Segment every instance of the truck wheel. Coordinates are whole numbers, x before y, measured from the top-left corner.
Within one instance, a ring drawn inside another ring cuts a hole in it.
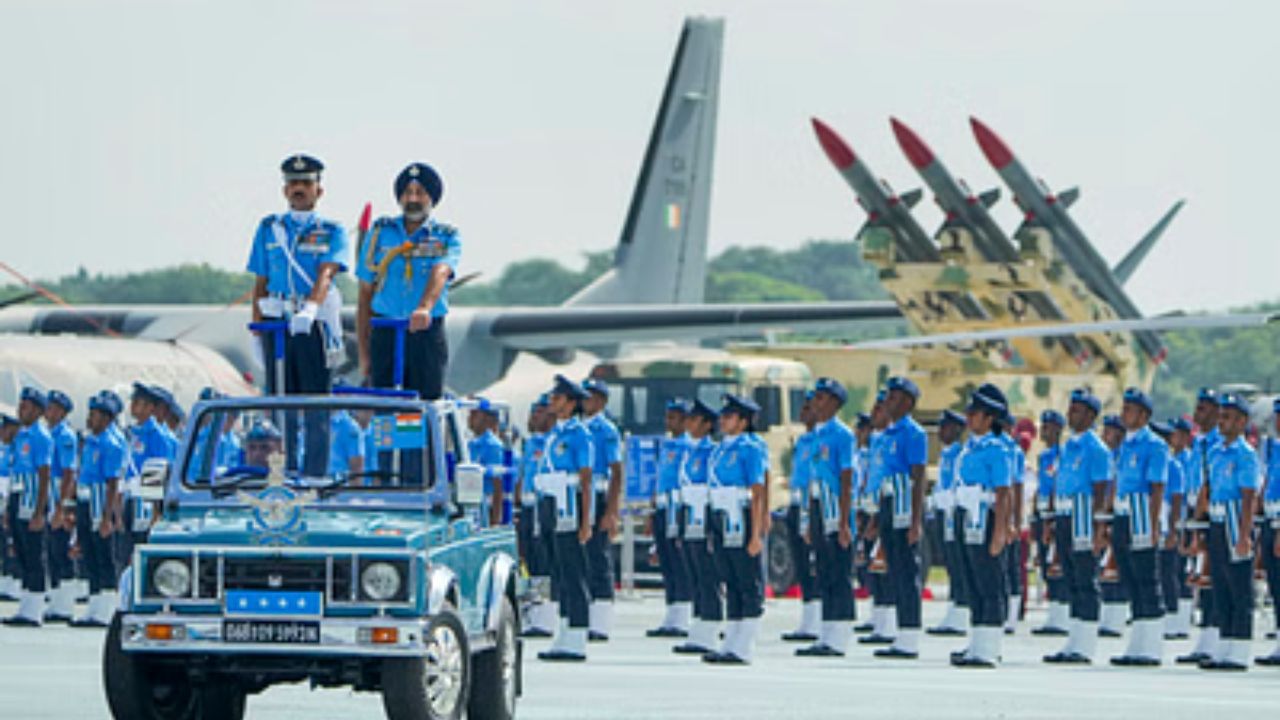
[[[768,574],[767,581],[776,596],[780,597],[786,594],[797,581],[796,563],[794,553],[800,551],[800,548],[793,548],[787,523],[783,520],[775,519],[770,530],[767,544],[768,554]]]
[[[385,712],[389,720],[460,720],[466,707],[470,677],[470,659],[466,631],[455,613],[446,608],[431,619],[424,634],[425,656],[418,658],[389,658],[382,662],[382,693]]]
[[[149,667],[145,659],[123,652],[121,644],[121,615],[117,612],[108,628],[103,651],[103,678],[109,707],[113,717],[119,720],[197,720],[203,717],[201,710],[201,693],[189,683],[181,668],[172,669]]]
[[[499,618],[495,647],[476,654],[473,660],[473,672],[468,709],[468,720],[510,720],[514,718],[521,671],[521,648],[517,636],[514,610],[509,599],[504,595],[498,610]]]

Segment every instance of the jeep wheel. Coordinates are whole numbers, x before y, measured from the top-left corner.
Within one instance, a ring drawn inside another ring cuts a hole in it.
[[[516,624],[514,612],[510,600],[504,595],[498,610],[499,618],[495,647],[476,654],[473,660],[473,673],[468,711],[468,720],[510,720],[514,718],[519,686],[521,655],[519,642],[516,635]]]
[[[420,658],[396,658],[384,660],[382,666],[382,690],[384,709],[389,720],[457,720],[462,717],[467,701],[470,676],[470,660],[466,632],[456,614],[446,609],[431,619],[424,634],[425,655]]]

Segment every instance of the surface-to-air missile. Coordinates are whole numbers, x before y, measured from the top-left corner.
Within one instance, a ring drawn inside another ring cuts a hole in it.
[[[967,232],[978,252],[989,262],[1014,263],[1020,260],[1018,248],[996,223],[988,211],[988,206],[998,198],[998,190],[977,196],[960,180],[955,178],[921,138],[910,128],[896,118],[891,118],[891,125],[896,138],[905,155],[932,192],[946,219],[940,234],[951,228],[961,228]],[[1041,292],[1031,291],[1017,294],[1044,320],[1064,320],[1064,315],[1049,296]],[[1064,349],[1078,362],[1083,362],[1089,354],[1079,339],[1065,336],[1061,341]]]
[[[985,156],[1013,193],[1026,218],[1026,226],[1042,226],[1050,233],[1056,250],[1082,280],[1122,318],[1140,318],[1141,313],[1124,291],[1111,270],[1062,206],[1058,198],[1034,179],[1003,141],[987,126],[975,118],[971,118],[971,125],[978,143]],[[1162,362],[1167,352],[1158,334],[1150,331],[1137,331],[1134,338],[1154,364]]]
[[[877,180],[865,163],[860,160],[846,141],[820,120],[813,118],[811,122],[823,151],[855,193],[859,203],[868,215],[868,221],[858,236],[865,237],[869,230],[884,229],[892,238],[892,251],[897,262],[918,262],[935,263],[941,260],[939,249],[910,213],[910,207],[919,199],[919,193],[899,196],[882,180]],[[987,316],[976,302],[962,293],[946,292],[939,294],[956,307],[965,318],[982,319]]]

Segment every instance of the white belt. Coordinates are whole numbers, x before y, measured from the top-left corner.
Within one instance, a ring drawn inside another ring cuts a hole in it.
[[[746,489],[735,486],[721,486],[710,489],[710,503],[713,508],[720,511],[730,511],[736,508],[740,509],[747,496]]]
[[[592,481],[592,487],[595,492],[607,492],[609,488],[610,480],[607,476],[593,476]]]
[[[1131,499],[1128,494],[1122,495],[1117,494],[1113,507],[1113,516],[1126,516],[1130,515],[1132,510],[1131,503]]]
[[[656,496],[655,501],[655,507],[659,509],[664,509],[668,507],[668,498],[666,493],[659,491]]]
[[[78,501],[89,501],[92,497],[92,488],[83,484],[77,484],[76,496]]]
[[[1264,516],[1270,519],[1276,519],[1280,518],[1280,499],[1264,500]],[[1280,478],[1277,478],[1276,482],[1280,482]]]
[[[577,529],[578,523],[578,479],[576,475],[565,472],[542,473],[535,477],[535,482],[540,491],[555,499],[556,519],[556,532],[571,532]]]
[[[955,487],[936,490],[932,496],[935,509],[949,513],[954,510],[956,503]]]
[[[1072,512],[1073,497],[1071,495],[1057,494],[1054,501],[1056,515],[1070,515]]]
[[[1051,499],[1045,496],[1037,495],[1036,502],[1036,509],[1042,513],[1046,513],[1049,512],[1052,505]]]
[[[1210,520],[1218,522],[1222,522],[1226,520],[1227,514],[1227,502],[1211,502],[1209,510]]]
[[[970,519],[978,515],[984,510],[983,504],[990,505],[994,502],[994,494],[977,485],[964,485],[956,488],[957,500],[957,505],[965,510]]]

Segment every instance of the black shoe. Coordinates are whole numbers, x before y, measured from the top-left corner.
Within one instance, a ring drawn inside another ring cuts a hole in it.
[[[862,623],[854,626],[854,632],[858,634],[862,634],[871,633],[874,631],[874,623]]]
[[[14,596],[10,595],[6,593],[0,593],[0,601],[15,602],[19,602],[21,598]]]
[[[693,655],[704,655],[713,652],[707,648],[689,643],[683,643],[672,648],[672,652],[676,654]]]
[[[1163,634],[1163,639],[1167,641],[1185,640],[1189,638],[1188,633],[1176,632],[1171,632]]]
[[[1113,629],[1105,628],[1099,628],[1098,632],[1098,636],[1102,638],[1118,638],[1122,637],[1122,633]]]
[[[1034,628],[1029,632],[1034,636],[1064,636],[1068,635],[1068,631],[1062,628],[1046,626]]]
[[[1270,631],[1265,634],[1265,640],[1276,640],[1276,631]]]
[[[583,662],[587,659],[585,655],[562,649],[554,649],[540,652],[537,656],[539,660],[553,662]]]
[[[925,629],[926,634],[933,636],[941,636],[958,637],[966,635],[966,632],[962,629],[951,627],[937,626]]]
[[[74,619],[70,616],[48,613],[44,615],[43,620],[44,624],[69,624]]]
[[[652,629],[646,631],[646,637],[655,638],[680,638],[687,637],[687,632],[674,627],[661,627]]]
[[[1247,670],[1247,666],[1242,664],[1227,660],[1216,661],[1210,660],[1199,664],[1201,670],[1216,671],[1231,671],[1238,672]]]
[[[725,655],[717,651],[708,651],[702,654],[702,661],[711,664],[720,664],[724,660]]]
[[[34,620],[21,616],[13,616],[0,621],[3,625],[13,627],[40,627],[40,623]]]
[[[703,655],[703,661],[710,664],[733,665],[747,665],[746,661],[732,653],[724,653],[714,652]]]
[[[589,631],[588,636],[588,641],[594,643],[599,643],[608,642],[609,638],[607,634],[596,631]]]
[[[1091,659],[1083,654],[1074,652],[1061,652],[1050,655],[1043,656],[1043,662],[1051,664],[1091,664]]]
[[[69,624],[69,626],[75,628],[100,629],[107,628],[109,624],[90,618],[72,620]]]
[[[1200,652],[1194,652],[1185,655],[1179,656],[1174,660],[1178,664],[1193,664],[1197,665],[1212,659],[1209,654]]]
[[[800,648],[795,651],[795,656],[806,657],[844,657],[844,653],[822,643],[818,643],[805,648]]]
[[[1128,667],[1157,667],[1162,663],[1159,659],[1142,656],[1137,656],[1123,655],[1110,658],[1110,664],[1115,666]]]
[[[781,634],[781,640],[787,642],[814,642],[818,640],[818,636],[811,633],[796,631]]]
[[[1254,663],[1260,666],[1280,666],[1280,655],[1274,655],[1256,657]]]
[[[951,664],[956,667],[980,669],[991,669],[997,667],[994,662],[970,656],[964,656],[957,660],[953,660]]]
[[[1012,636],[1016,633],[1014,628],[1003,628],[1003,634],[1007,636]]]
[[[967,654],[967,650],[958,650],[956,651],[952,651],[949,655],[950,660],[954,665],[956,661],[963,659]]]
[[[553,637],[553,632],[540,628],[532,627],[523,630],[520,636],[523,638],[535,639],[544,638],[549,638]]]
[[[875,657],[879,658],[900,659],[918,659],[918,653],[904,650],[891,646],[891,647],[877,650],[873,653]]]
[[[871,645],[891,645],[895,640],[895,638],[876,634],[872,634],[858,639],[858,644]]]

